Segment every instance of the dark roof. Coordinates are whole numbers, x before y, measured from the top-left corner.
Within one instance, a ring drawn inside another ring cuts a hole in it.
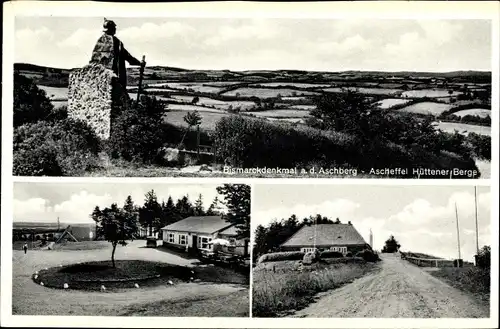
[[[222,219],[221,216],[192,216],[166,226],[162,228],[162,230],[179,231],[185,232],[200,233],[212,234],[216,232],[220,231],[232,225],[232,224]]]
[[[237,230],[238,231],[235,225],[233,225],[219,232],[219,234],[232,236],[236,236],[238,234]]]
[[[280,246],[295,247],[313,247],[315,243],[317,247],[340,245],[344,246],[351,245],[362,245],[366,244],[363,238],[351,224],[320,224],[316,225],[306,226],[303,227]],[[314,239],[315,232],[316,230],[316,239]]]

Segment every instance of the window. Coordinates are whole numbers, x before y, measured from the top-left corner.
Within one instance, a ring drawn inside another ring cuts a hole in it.
[[[212,245],[208,243],[212,241],[212,238],[204,237],[198,237],[198,244],[200,249],[212,249]]]
[[[179,244],[182,245],[187,245],[187,236],[185,235],[179,235]]]
[[[330,247],[330,251],[332,251],[339,252],[344,254],[347,253],[347,247]]]
[[[305,253],[309,252],[313,252],[317,249],[315,248],[301,248],[301,251]]]
[[[175,235],[172,233],[168,233],[167,236],[167,242],[170,243],[175,243]]]

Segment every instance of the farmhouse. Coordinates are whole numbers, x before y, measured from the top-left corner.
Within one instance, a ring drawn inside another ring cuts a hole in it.
[[[234,225],[226,221],[220,216],[192,216],[162,228],[163,244],[169,246],[193,252],[200,251],[212,251],[216,248],[220,248],[222,252],[227,252],[244,256],[248,256],[248,239],[237,239],[237,231]],[[211,242],[216,239],[223,239],[229,241],[229,245],[216,247]]]
[[[325,251],[327,250],[340,252],[345,255],[348,252],[355,253],[364,249],[371,249],[370,245],[362,237],[350,222],[347,224],[321,224],[306,226],[303,227],[293,235],[285,242],[281,246],[281,250],[286,251],[300,251],[307,252],[316,250]]]

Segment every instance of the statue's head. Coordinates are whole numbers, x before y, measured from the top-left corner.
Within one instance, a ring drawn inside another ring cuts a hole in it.
[[[116,33],[116,24],[111,20],[104,19],[103,27],[106,34],[113,35]]]

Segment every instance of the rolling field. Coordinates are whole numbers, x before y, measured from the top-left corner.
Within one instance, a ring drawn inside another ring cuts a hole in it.
[[[377,106],[378,107],[382,109],[388,109],[393,107],[394,106],[408,103],[410,101],[406,99],[389,98],[377,102],[376,104]]]
[[[219,119],[232,114],[226,113],[202,112],[198,112],[202,118],[202,122],[199,129],[208,130],[214,130],[217,122]],[[186,110],[174,110],[166,113],[164,118],[165,122],[178,126],[186,128],[188,127],[187,123],[183,119],[186,114]]]
[[[236,96],[238,95],[242,97],[247,97],[256,96],[262,98],[273,98],[278,97],[278,95],[284,96],[311,95],[318,95],[318,93],[306,91],[300,91],[286,88],[280,89],[253,88],[244,87],[246,88],[240,88],[223,93],[223,95],[230,96]]]
[[[203,83],[194,82],[192,83],[166,82],[168,83],[160,83],[152,85],[149,86],[154,87],[164,87],[176,90],[192,90],[196,92],[213,93],[217,93],[223,90],[224,89],[223,87],[211,86],[206,85]]]
[[[403,98],[404,97],[413,98],[424,98],[422,97],[434,98],[456,96],[457,96],[463,93],[454,91],[451,95],[448,90],[444,89],[424,89],[422,90],[416,90],[406,91],[402,93]]]
[[[467,135],[471,132],[477,133],[478,134],[487,136],[491,136],[491,127],[485,126],[474,125],[461,123],[451,122],[440,122],[439,122],[436,127],[446,132],[453,133],[456,129],[460,133]]]
[[[439,103],[429,102],[424,102],[420,103],[416,103],[398,110],[401,111],[418,114],[433,115],[437,116],[453,107],[452,105]]]
[[[309,115],[309,111],[305,110],[292,110],[284,109],[282,110],[271,110],[265,111],[247,112],[247,113],[255,115],[257,117],[262,117],[266,118],[270,117],[277,118],[301,118],[308,117]]]
[[[266,83],[256,83],[251,86],[273,87],[287,87],[306,88],[324,88],[331,87],[331,84],[324,84],[304,83],[284,82],[270,82]]]
[[[323,89],[323,91],[328,92],[338,93],[343,92],[347,90],[358,92],[362,94],[366,94],[387,95],[395,95],[401,92],[403,90],[398,89],[380,88],[365,88],[349,87],[343,88],[336,87],[332,88],[327,88]]]
[[[188,104],[168,104],[168,110],[173,111],[181,111],[185,112],[194,111],[202,112],[221,113],[226,113],[225,111],[218,109],[211,108],[200,106]],[[167,116],[170,113],[172,112],[167,112]]]
[[[67,100],[68,98],[68,88],[64,87],[52,87],[48,86],[38,85],[40,89],[44,90],[47,96],[50,100]]]
[[[454,113],[452,114],[461,117],[468,115],[477,116],[481,117],[482,118],[486,118],[487,116],[491,116],[491,111],[486,109],[476,108],[478,109],[472,109],[462,110]]]

